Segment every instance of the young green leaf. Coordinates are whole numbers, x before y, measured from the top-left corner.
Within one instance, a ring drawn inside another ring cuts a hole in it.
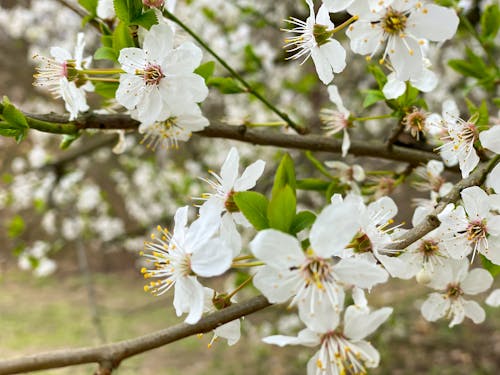
[[[244,191],[242,192],[236,192],[233,197],[236,204],[239,209],[256,230],[262,230],[270,227],[267,216],[268,206],[269,202],[265,196],[257,192],[249,191]]]
[[[291,234],[295,234],[311,226],[314,222],[316,218],[316,215],[310,211],[300,211],[294,218],[291,225],[290,232]]]
[[[296,199],[294,190],[288,185],[286,185],[278,190],[273,192],[272,198],[268,206],[267,215],[270,227],[287,233],[291,233],[292,224],[296,215]]]
[[[292,159],[288,153],[285,153],[280,163],[276,172],[272,192],[272,197],[274,197],[277,192],[286,186],[290,186],[293,193],[295,196],[296,183],[296,179],[293,159]]]

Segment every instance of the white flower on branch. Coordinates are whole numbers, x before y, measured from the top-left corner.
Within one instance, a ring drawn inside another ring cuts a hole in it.
[[[323,4],[318,11],[316,16],[314,12],[314,5],[312,0],[306,0],[310,11],[309,17],[304,21],[292,17],[288,22],[296,27],[287,31],[297,36],[286,39],[286,44],[287,52],[293,53],[290,59],[295,59],[304,58],[303,62],[312,57],[318,75],[320,79],[324,84],[328,84],[332,81],[334,77],[333,73],[338,73],[344,70],[346,63],[346,52],[342,45],[336,40],[331,38],[332,32],[335,27],[330,18],[327,8]]]
[[[364,339],[378,329],[378,327],[386,321],[392,312],[392,308],[386,307],[370,312],[368,308],[360,308],[356,306],[350,306],[345,310],[343,325],[339,325],[339,317],[331,316],[320,329],[307,328],[299,332],[297,337],[278,335],[266,337],[262,340],[266,343],[282,346],[291,345],[303,345],[311,347],[320,345],[320,349],[309,361],[307,365],[307,375],[366,374],[366,368],[374,368],[378,366],[380,359],[379,353],[369,342]]]
[[[158,24],[151,27],[144,39],[143,48],[125,48],[120,51],[119,61],[122,68],[126,73],[120,75],[120,83],[116,93],[116,100],[127,109],[132,110],[133,116],[141,122],[147,125],[166,120],[175,113],[190,113],[196,105],[207,97],[208,89],[203,78],[192,71],[199,66],[202,58],[202,51],[191,42],[186,42],[173,49],[174,33],[168,24]]]
[[[327,206],[318,216],[312,227],[309,238],[311,246],[304,252],[299,241],[291,235],[273,229],[261,230],[250,244],[250,248],[254,255],[266,263],[255,275],[254,284],[266,297],[272,303],[282,303],[293,297],[291,305],[298,305],[300,318],[311,327],[322,324],[322,319],[327,319],[339,313],[344,303],[344,287],[353,285],[362,288],[370,288],[377,284],[387,281],[388,275],[385,271],[369,260],[352,258],[334,260],[333,256],[341,252],[357,231],[356,207],[348,202],[340,204]]]
[[[489,272],[483,269],[474,269],[468,273],[469,263],[468,259],[459,260],[450,260],[445,263],[444,267],[434,274],[429,286],[433,288],[445,292],[443,293],[432,293],[424,303],[421,308],[421,312],[425,319],[432,322],[444,317],[451,320],[449,325],[450,327],[462,323],[464,317],[470,318],[474,323],[478,324],[484,321],[485,317],[485,313],[483,309],[477,302],[464,299],[463,295],[467,294],[474,295],[486,291],[492,284],[493,278]]]
[[[74,54],[60,47],[52,47],[50,51],[52,58],[48,58],[37,55],[33,58],[41,60],[41,66],[37,68],[37,72],[34,76],[35,80],[34,86],[47,87],[57,99],[61,97],[64,101],[66,110],[70,113],[70,120],[76,119],[79,112],[87,111],[89,108],[86,101],[86,92],[93,91],[94,87],[79,71],[89,65],[91,61],[91,57],[83,58],[83,53],[85,45],[84,37],[84,33],[78,33]]]
[[[469,254],[472,250],[474,259],[477,251],[496,264],[500,264],[500,215],[491,211],[498,199],[498,195],[489,195],[478,186],[475,186],[464,189],[461,193],[463,206],[458,206],[454,209],[449,208],[454,206],[451,203],[438,217],[447,233],[443,240],[449,254],[454,258],[461,258]]]
[[[153,278],[159,279],[145,286],[145,290],[157,295],[163,294],[175,285],[174,304],[177,316],[187,311],[188,315],[185,321],[190,324],[196,323],[202,316],[204,305],[204,289],[195,276],[210,277],[220,275],[230,268],[232,257],[232,250],[227,247],[223,241],[217,238],[212,238],[219,227],[219,217],[209,210],[206,215],[202,215],[188,227],[187,223],[188,217],[188,205],[177,210],[174,220],[175,225],[172,235],[167,229],[159,227],[160,237],[152,236],[152,242],[145,242],[145,250],[143,254],[152,265],[151,269],[143,268],[141,271],[146,279]]]
[[[428,40],[439,42],[452,38],[457,29],[459,20],[454,10],[433,4],[415,0],[394,0],[390,6],[381,8],[378,12],[373,12],[366,0],[355,0],[352,5],[348,8],[348,12],[359,17],[357,21],[350,25],[346,33],[351,40],[351,49],[356,53],[373,57],[379,50],[383,48],[382,64],[388,57],[398,80],[403,81],[419,79],[424,72],[424,58],[422,47]]]
[[[347,155],[350,145],[350,138],[347,129],[351,124],[349,120],[350,112],[344,105],[336,85],[327,86],[330,100],[337,106],[337,110],[327,109],[322,109],[320,113],[320,118],[323,124],[325,125],[323,129],[326,130],[326,135],[333,135],[343,131],[342,154],[343,158]]]
[[[210,210],[221,217],[221,231],[223,236],[233,249],[234,253],[233,256],[237,255],[241,249],[241,237],[234,224],[249,226],[249,222],[239,210],[234,200],[234,193],[252,189],[264,171],[265,163],[263,160],[258,160],[247,167],[239,177],[239,155],[237,149],[232,147],[225,160],[221,168],[220,175],[212,171],[209,171],[215,180],[201,178],[212,187],[215,192],[203,194],[201,199],[207,200],[200,208],[200,214]]]

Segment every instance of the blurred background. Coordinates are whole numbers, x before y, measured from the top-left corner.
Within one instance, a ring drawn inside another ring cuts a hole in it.
[[[169,227],[176,208],[197,203],[194,199],[210,189],[200,178],[209,178],[208,169],[218,171],[232,145],[238,146],[243,165],[249,165],[257,156],[268,161],[265,173],[256,189],[268,192],[281,151],[270,147],[259,147],[222,140],[193,138],[177,150],[158,149],[155,153],[140,144],[141,136],[131,133],[126,135],[127,150],[118,156],[111,151],[118,140],[118,134],[86,133],[66,150],[59,149],[61,137],[33,132],[19,145],[13,139],[0,138],[0,330],[0,360],[54,349],[95,345],[134,337],[181,322],[174,314],[170,293],[156,298],[144,292],[139,253],[145,240],[158,224]],[[311,63],[285,62],[282,47],[284,19],[292,16],[305,19],[308,11],[300,1],[263,2],[259,4],[250,1],[194,0],[187,3],[178,1],[176,12],[208,40],[214,48],[256,85],[260,84],[273,101],[313,129],[321,127],[316,113],[328,104],[326,92],[316,77]],[[445,322],[430,324],[420,316],[419,308],[429,292],[412,281],[393,281],[372,291],[368,301],[375,306],[394,305],[394,314],[371,340],[381,354],[381,365],[373,374],[500,374],[500,311],[486,307],[487,319],[481,326],[467,321],[450,330]],[[276,306],[244,319],[242,340],[231,348],[222,339],[208,349],[212,334],[189,338],[125,361],[115,373],[120,374],[277,374],[302,374],[314,350],[302,347],[277,348],[260,343],[263,336],[276,333],[294,334],[301,329],[300,322],[282,306]],[[64,107],[48,93],[32,86],[35,63],[31,57],[37,53],[48,57],[50,46],[59,46],[72,51],[82,18],[59,0],[0,0],[0,92],[25,111],[34,113],[63,112]],[[213,122],[239,123],[250,118],[254,122],[273,120],[273,116],[245,95],[222,95],[213,91],[202,107],[205,114]],[[339,90],[349,96],[348,108],[359,108],[362,99],[353,88],[368,88],[374,83],[366,76],[362,59],[353,60],[348,72],[335,79]],[[443,84],[428,100],[436,103],[435,111],[440,112],[440,102],[446,93],[458,91],[458,77],[447,71]],[[390,193],[400,203],[399,221],[412,222],[408,188],[398,187]],[[369,122],[359,130],[357,138],[384,137],[391,129],[377,122]],[[320,175],[301,152],[291,151],[299,176]],[[316,209],[325,203],[325,196],[316,192],[307,192],[299,197],[303,208]],[[366,159],[360,160],[349,156],[346,161],[380,169],[404,169],[404,165]],[[93,365],[38,372],[42,374],[90,374],[96,369]],[[86,55],[93,55],[99,36],[92,28],[86,27]],[[211,281],[214,288],[231,288],[235,274]],[[105,103],[90,95],[90,107],[99,108]],[[336,159],[336,155],[318,154],[320,161]],[[450,48],[437,53],[453,55],[457,51]],[[179,41],[188,37],[179,33]]]

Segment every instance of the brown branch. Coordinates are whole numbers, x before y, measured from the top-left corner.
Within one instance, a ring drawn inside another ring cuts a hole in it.
[[[441,224],[437,216],[450,203],[454,203],[460,198],[460,194],[463,189],[473,186],[480,185],[484,182],[488,173],[500,160],[500,156],[498,156],[487,162],[486,162],[477,167],[473,173],[467,178],[462,180],[455,184],[452,190],[440,200],[433,212],[426,217],[423,221],[400,237],[400,238],[393,243],[392,248],[402,250],[423,237],[428,233],[437,228]]]
[[[220,124],[213,124],[201,131],[193,134],[203,137],[231,139],[254,144],[274,146],[288,148],[336,153],[342,153],[342,142],[336,139],[317,134],[298,135],[294,134],[286,134],[273,131],[251,128],[243,125],[235,126]],[[425,163],[431,160],[440,160],[439,155],[431,152],[398,146],[394,146],[389,150],[385,144],[380,142],[352,141],[349,153],[358,156],[368,156],[393,160],[415,164]],[[116,114],[104,115],[89,113],[79,117],[74,123],[78,129],[111,129],[136,130],[140,123],[124,114]],[[62,124],[68,124],[68,117],[54,114],[42,115],[25,114],[29,118],[41,121]]]
[[[57,368],[88,363],[99,363],[102,374],[105,368],[109,373],[111,369],[116,368],[122,360],[133,356],[165,345],[196,334],[209,332],[223,324],[268,307],[270,304],[264,296],[258,296],[248,300],[234,305],[206,316],[194,325],[184,323],[143,336],[106,345],[92,347],[60,350],[8,360],[0,361],[0,374],[14,374],[39,370]]]

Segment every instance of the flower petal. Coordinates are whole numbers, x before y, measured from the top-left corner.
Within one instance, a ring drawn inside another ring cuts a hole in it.
[[[346,310],[344,317],[344,333],[350,340],[361,340],[368,336],[378,329],[379,326],[385,322],[392,313],[393,309],[389,307],[382,308],[368,313],[367,310],[351,305]]]
[[[184,321],[189,324],[195,324],[202,316],[204,304],[204,288],[197,280],[195,276],[189,276],[187,277],[182,277],[177,280],[175,284],[174,300],[173,303],[177,316],[181,316],[183,312],[188,312],[188,315]]]
[[[252,252],[257,258],[262,260],[268,265],[278,270],[287,270],[293,267],[299,266],[305,259],[305,257],[299,242],[295,237],[273,229],[267,229],[259,232],[250,244],[250,248]]]
[[[253,163],[245,169],[242,175],[235,181],[234,186],[234,191],[245,191],[250,189],[254,187],[258,178],[260,178],[264,170],[265,164],[264,160],[258,160]]]

